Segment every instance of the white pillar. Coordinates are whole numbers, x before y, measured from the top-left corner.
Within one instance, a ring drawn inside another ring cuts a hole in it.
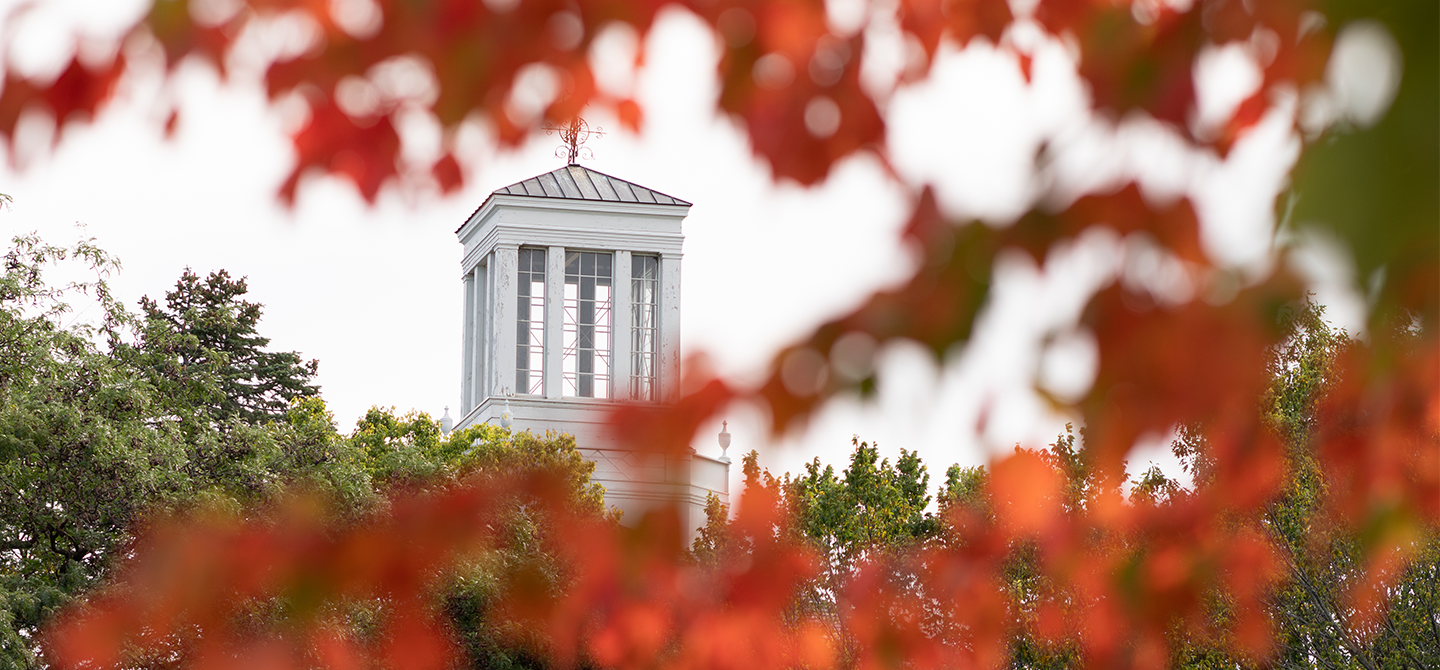
[[[673,402],[677,400],[680,392],[681,359],[680,344],[681,320],[681,256],[677,254],[664,254],[660,260],[661,295],[659,308],[660,350],[659,372],[661,389],[660,398],[662,402]]]
[[[496,318],[497,290],[497,255],[492,252],[486,255],[485,274],[485,290],[482,296],[485,328],[482,343],[482,363],[485,375],[480,384],[481,394],[480,402],[497,393],[498,387],[496,373],[499,357],[498,340],[500,331],[505,325]]]
[[[474,303],[476,291],[473,271],[464,273],[463,279],[464,289],[462,351],[462,386],[460,416],[466,416],[475,405],[474,397],[472,391],[474,384],[474,357],[476,335]]]
[[[470,283],[473,287],[472,296],[467,307],[473,316],[471,318],[473,335],[470,343],[469,352],[470,374],[471,382],[469,390],[472,401],[470,408],[482,404],[487,394],[485,386],[487,368],[485,355],[489,338],[489,320],[486,313],[486,296],[488,292],[487,279],[487,265],[483,261],[473,269],[473,279]]]
[[[495,286],[493,312],[495,343],[494,371],[491,376],[494,392],[499,395],[515,394],[516,366],[516,315],[518,295],[517,278],[518,246],[497,247],[494,253],[495,260],[493,274]]]
[[[613,266],[614,272],[612,296],[612,325],[611,380],[612,398],[618,400],[629,400],[630,396],[632,318],[631,309],[632,257],[630,251],[616,251]]]
[[[563,329],[563,313],[565,261],[566,247],[552,246],[547,251],[545,312],[544,397],[551,399],[558,399],[562,397]]]

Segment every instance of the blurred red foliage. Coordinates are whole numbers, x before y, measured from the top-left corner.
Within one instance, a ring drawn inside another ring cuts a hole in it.
[[[561,664],[585,659],[609,667],[820,667],[842,662],[864,667],[997,667],[1006,659],[1006,634],[1029,625],[1042,640],[1074,640],[1090,667],[1160,667],[1166,663],[1169,626],[1199,623],[1205,590],[1221,584],[1234,599],[1233,640],[1251,655],[1265,655],[1271,635],[1260,600],[1281,572],[1261,529],[1243,522],[1275,496],[1284,468],[1281,444],[1257,416],[1267,350],[1277,342],[1276,312],[1302,290],[1282,272],[1245,286],[1206,260],[1189,201],[1155,206],[1132,185],[1051,210],[1038,209],[1005,228],[945,220],[927,189],[917,195],[907,235],[922,262],[908,283],[875,295],[777,356],[769,380],[750,390],[705,377],[688,381],[693,392],[667,408],[620,410],[614,426],[637,447],[686,450],[698,426],[733,400],[769,408],[776,431],[803,420],[831,395],[875,382],[822,373],[840,337],[859,332],[878,344],[905,337],[943,356],[967,340],[989,291],[995,254],[1015,247],[1041,260],[1058,243],[1097,226],[1148,235],[1200,282],[1234,282],[1235,297],[1170,305],[1118,283],[1095,294],[1082,320],[1098,342],[1099,369],[1094,386],[1074,407],[1086,420],[1088,452],[1103,480],[1118,491],[1123,460],[1139,436],[1183,423],[1201,425],[1215,464],[1215,484],[1162,509],[1128,505],[1117,493],[1096,495],[1080,514],[1062,508],[1058,475],[1033,455],[1020,454],[992,463],[995,519],[981,520],[955,511],[948,521],[965,541],[888,560],[918,576],[923,588],[894,588],[882,563],[863,568],[843,590],[853,647],[787,609],[794,591],[815,572],[815,556],[773,534],[780,512],[758,494],[743,501],[736,524],[751,541],[749,559],[705,573],[684,561],[675,519],[649,519],[634,533],[556,510],[571,544],[576,586],[554,603],[512,593],[503,611],[545,633]],[[500,496],[541,482],[485,481],[435,494],[396,494],[389,513],[366,524],[336,529],[315,508],[298,502],[258,522],[206,517],[154,523],[112,586],[66,614],[48,634],[47,654],[57,667],[105,667],[180,659],[193,666],[446,667],[456,652],[430,600],[448,566],[487,545],[486,517]],[[405,106],[427,110],[447,131],[476,114],[512,145],[547,122],[564,122],[588,106],[610,107],[629,127],[641,127],[643,112],[634,101],[609,98],[596,87],[587,53],[592,42],[611,21],[630,24],[644,37],[667,2],[644,0],[380,1],[381,21],[359,28],[336,19],[329,1],[251,0],[215,25],[199,23],[185,0],[161,0],[130,34],[158,40],[171,73],[187,57],[222,67],[247,27],[287,12],[314,22],[321,37],[300,55],[271,64],[265,76],[272,99],[298,93],[310,107],[310,119],[293,137],[299,159],[280,196],[291,201],[303,172],[313,169],[347,177],[371,203],[385,184],[407,173],[392,119]],[[1197,54],[1208,46],[1244,42],[1257,52],[1265,81],[1212,138],[1190,137],[1199,148],[1224,152],[1270,108],[1269,96],[1319,81],[1336,31],[1303,2],[1042,0],[1031,17],[1015,17],[1004,0],[906,0],[897,8],[898,27],[932,57],[943,40],[1002,42],[1012,20],[1030,20],[1078,45],[1079,68],[1098,111],[1118,117],[1138,111],[1189,132]],[[1384,582],[1406,558],[1407,539],[1440,516],[1440,359],[1436,337],[1437,290],[1433,255],[1427,265],[1401,268],[1381,296],[1385,314],[1410,314],[1417,333],[1375,340],[1344,355],[1337,389],[1325,397],[1315,437],[1331,487],[1327,513],[1352,526],[1379,529],[1365,535],[1370,577],[1351,591],[1360,616],[1374,616]],[[886,152],[881,103],[859,83],[868,32],[835,33],[821,0],[694,0],[680,3],[713,28],[721,46],[719,110],[736,115],[775,176],[815,184],[840,160],[859,151]],[[49,110],[60,123],[94,114],[113,95],[129,64],[119,56],[97,67],[76,56],[53,82],[33,81],[7,71],[0,101],[0,131],[13,140],[20,114],[31,107]],[[419,57],[437,78],[434,100],[379,99],[372,110],[344,110],[337,89],[400,57]],[[1032,541],[1052,588],[1025,618],[1003,594],[1002,561],[1014,540]],[[381,635],[368,642],[345,637],[331,604],[380,597],[392,608]],[[553,75],[563,92],[533,116],[506,104],[519,75],[538,66]],[[247,607],[280,595],[294,603],[293,630],[258,630],[237,625]],[[451,153],[425,169],[446,192],[461,187],[463,174]]]

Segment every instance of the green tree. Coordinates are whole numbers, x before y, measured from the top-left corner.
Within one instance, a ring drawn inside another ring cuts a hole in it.
[[[850,653],[854,645],[844,626],[842,586],[866,566],[885,566],[887,588],[912,589],[918,584],[910,567],[893,561],[906,550],[915,549],[939,533],[940,521],[925,511],[930,502],[928,471],[916,452],[903,450],[895,462],[880,458],[877,447],[854,436],[848,467],[837,474],[833,466],[823,465],[817,458],[806,464],[803,476],[775,476],[758,465],[758,452],[753,450],[743,457],[744,495],[771,498],[787,512],[775,532],[787,539],[811,546],[821,558],[820,575],[795,597],[792,614],[795,619],[814,619],[825,623],[841,642],[844,655]],[[703,566],[718,567],[748,549],[750,539],[740,536],[727,522],[728,507],[712,497],[707,503],[705,525],[692,546],[692,553]]]
[[[442,435],[438,422],[423,412],[411,411],[399,416],[393,408],[371,407],[346,439],[377,487],[434,488],[448,486],[477,475],[522,479],[539,473],[555,479],[562,494],[562,504],[578,512],[618,522],[619,512],[605,508],[602,486],[589,482],[595,466],[580,453],[571,435],[549,433],[540,437],[528,431],[515,434],[499,426],[481,423]],[[497,606],[518,591],[530,598],[559,598],[572,578],[559,547],[565,542],[537,499],[519,496],[502,502],[495,545],[461,564],[440,596],[460,644],[474,667],[511,668],[547,666],[548,648],[537,632],[500,616]]]
[[[876,553],[904,548],[933,535],[940,528],[935,518],[924,512],[931,499],[928,493],[929,475],[917,454],[902,449],[900,458],[893,464],[879,457],[878,448],[856,438],[851,439],[853,448],[848,466],[838,477],[832,466],[823,466],[817,458],[807,464],[804,475],[791,480],[787,472],[783,485],[785,498],[795,515],[795,530],[820,549],[835,577],[847,575],[856,563]]]
[[[105,279],[119,268],[118,262],[88,240],[65,249],[28,236],[15,238],[4,257],[0,281],[0,667],[36,667],[36,630],[62,605],[102,581],[148,515],[208,504],[244,510],[300,486],[336,501],[336,508],[358,516],[379,500],[361,460],[336,430],[329,412],[318,398],[295,398],[261,426],[234,421],[223,431],[215,423],[187,419],[208,410],[206,398],[157,376],[148,364],[160,359],[121,344],[129,332],[147,327],[110,296]],[[46,272],[61,263],[76,264],[94,276],[91,280],[53,286]],[[219,388],[191,369],[196,384]]]
[[[547,667],[550,649],[543,633],[507,616],[498,606],[508,600],[553,600],[562,597],[574,577],[561,549],[571,539],[563,536],[537,499],[520,495],[502,504],[496,545],[461,566],[444,594],[445,607],[472,667],[501,668]],[[596,465],[579,453],[572,435],[548,433],[539,437],[527,431],[511,435],[508,429],[483,424],[451,433],[439,446],[447,476],[461,478],[484,472],[490,476],[518,478],[542,473],[558,480],[563,504],[576,511],[618,523],[619,511],[605,509],[602,486],[589,482]]]
[[[394,408],[371,407],[358,421],[348,440],[353,448],[362,456],[365,468],[375,482],[382,486],[419,485],[434,481],[444,473],[448,455],[453,458],[455,454],[442,454],[442,434],[438,423],[422,412],[412,411],[400,416],[396,415]],[[447,445],[456,445],[461,438],[458,434],[445,441]]]
[[[185,466],[186,454],[172,424],[155,420],[156,399],[142,376],[98,350],[95,341],[130,318],[109,295],[102,278],[119,267],[113,258],[87,241],[68,249],[47,245],[34,236],[18,237],[4,257],[4,272],[0,276],[0,618],[0,664],[12,667],[35,666],[35,634],[40,624],[73,595],[97,581],[128,539],[126,530],[143,510],[174,503],[191,489]],[[94,272],[96,280],[57,287],[46,285],[45,268],[70,258]],[[99,309],[98,327],[75,322],[68,299],[87,295]]]
[[[555,478],[573,510],[616,520],[618,513],[604,509],[603,489],[589,481],[594,468],[566,435],[513,434],[497,426],[479,425],[442,435],[438,422],[423,413],[371,408],[348,436],[338,431],[332,414],[308,383],[316,364],[301,364],[299,355],[264,352],[267,341],[254,333],[261,306],[241,300],[245,285],[217,272],[206,281],[187,271],[163,308],[146,299],[143,321],[110,297],[104,278],[119,269],[116,260],[89,242],[62,249],[32,237],[17,238],[5,256],[0,283],[0,667],[37,667],[35,632],[57,609],[101,582],[148,515],[181,512],[200,505],[217,506],[241,517],[264,513],[265,505],[297,490],[329,502],[336,524],[365,523],[393,487],[445,488],[475,474],[518,478],[539,473]],[[463,644],[480,665],[500,665],[544,658],[534,640],[491,616],[495,602],[518,585],[542,585],[541,592],[559,595],[569,579],[552,524],[533,499],[506,501],[497,545],[459,570],[443,595]],[[95,275],[94,281],[58,286],[48,284],[48,266],[77,259]],[[351,618],[357,635],[386,610],[383,602],[360,602]],[[281,622],[289,608],[283,603],[256,605],[257,626]],[[78,296],[93,302],[96,326],[75,320],[71,304]]]
[[[1039,670],[1060,670],[1079,667],[1081,657],[1076,644],[1043,641],[1036,633],[1037,605],[1043,597],[1062,600],[1068,595],[1058,591],[1041,566],[1039,542],[1034,538],[1012,539],[997,572],[1013,619],[1004,623],[1008,632],[1009,667]],[[991,477],[984,465],[965,467],[953,465],[946,471],[946,479],[937,496],[941,529],[936,539],[951,550],[965,551],[966,531],[996,523],[996,512],[990,489]],[[1104,491],[1097,483],[1073,427],[1067,423],[1064,433],[1045,449],[1036,452],[1042,463],[1054,469],[1064,485],[1061,507],[1068,516],[1083,517],[1093,498]],[[953,644],[966,644],[965,631],[946,619],[938,617],[933,627],[946,632]]]
[[[1383,615],[1366,619],[1350,593],[1372,568],[1364,564],[1363,534],[1387,532],[1383,527],[1354,527],[1327,508],[1327,485],[1314,440],[1322,399],[1337,382],[1338,361],[1350,348],[1367,346],[1324,322],[1322,307],[1306,301],[1284,312],[1286,336],[1270,353],[1266,368],[1271,381],[1257,412],[1285,449],[1284,484],[1259,519],[1233,516],[1226,522],[1264,528],[1281,560],[1284,576],[1265,601],[1277,633],[1275,655],[1263,660],[1241,653],[1233,636],[1234,599],[1221,587],[1212,588],[1203,605],[1209,619],[1201,623],[1174,621],[1172,667],[1200,670],[1268,667],[1373,670],[1440,667],[1440,533],[1433,526],[1410,540],[1410,558],[1388,568]],[[840,576],[896,548],[923,542],[964,552],[966,529],[995,523],[990,476],[985,466],[951,466],[936,498],[938,513],[926,513],[926,478],[918,457],[906,451],[894,466],[879,460],[874,448],[856,439],[848,468],[841,473],[812,460],[801,477],[776,477],[759,467],[755,451],[744,457],[746,489],[778,498],[789,514],[774,531],[810,543],[825,557],[827,571],[811,591],[801,595],[799,607],[810,615],[837,622]],[[1181,426],[1171,448],[1191,481],[1178,481],[1154,466],[1136,474],[1125,492],[1096,473],[1083,436],[1068,426],[1052,445],[1035,453],[1062,481],[1061,512],[1082,522],[1107,497],[1164,514],[1183,513],[1197,488],[1210,487],[1216,464],[1202,426]],[[1014,620],[1007,623],[1010,668],[1078,668],[1083,658],[1076,642],[1037,635],[1040,602],[1064,603],[1075,595],[1057,590],[1040,559],[1041,545],[1035,538],[1015,536],[997,570]],[[693,549],[702,562],[716,562],[722,548],[745,550],[723,519],[727,511],[716,499],[707,510],[707,523]],[[1088,538],[1120,556],[1140,557],[1152,549],[1151,538],[1111,532]],[[963,634],[938,614],[929,630],[965,645]],[[924,580],[904,581],[903,568],[896,575],[923,603]],[[1394,337],[1411,336],[1402,328]]]
[[[1440,581],[1436,581],[1440,568],[1440,529],[1431,526],[1410,541],[1415,551],[1411,561],[1391,569],[1386,605],[1378,618],[1359,616],[1347,592],[1364,579],[1366,566],[1361,546],[1364,534],[1385,533],[1384,527],[1355,527],[1335,519],[1326,506],[1327,482],[1316,449],[1317,410],[1326,393],[1341,380],[1336,379],[1337,361],[1349,348],[1367,346],[1328,326],[1323,319],[1323,307],[1307,301],[1287,316],[1290,336],[1273,352],[1269,368],[1274,381],[1266,398],[1266,419],[1286,444],[1287,477],[1281,496],[1268,508],[1265,519],[1289,571],[1285,584],[1272,597],[1272,614],[1279,628],[1277,666],[1288,668],[1306,667],[1388,669],[1440,667]],[[1411,337],[1402,327],[1399,333],[1375,333],[1375,337]]]
[[[1323,307],[1308,300],[1285,312],[1286,337],[1271,353],[1267,365],[1271,381],[1260,409],[1269,428],[1285,444],[1285,478],[1279,495],[1268,505],[1261,520],[1281,558],[1286,574],[1267,602],[1276,631],[1276,656],[1265,664],[1270,667],[1374,670],[1440,667],[1440,529],[1429,527],[1411,541],[1412,557],[1389,571],[1388,601],[1379,617],[1361,617],[1348,592],[1362,580],[1366,569],[1361,548],[1364,533],[1385,532],[1384,527],[1357,528],[1334,517],[1326,507],[1328,487],[1314,438],[1320,403],[1337,380],[1338,360],[1349,348],[1367,346],[1325,323]],[[1225,636],[1188,634],[1174,664],[1181,668],[1260,667],[1255,661],[1234,653]],[[1200,429],[1184,426],[1172,448],[1198,487],[1208,486],[1214,463]],[[1185,493],[1178,483],[1152,470],[1136,484],[1140,503],[1161,505]],[[1213,629],[1227,618],[1227,594],[1216,592],[1210,605]]]
[[[711,568],[717,567],[735,558],[740,546],[728,522],[730,506],[722,503],[717,495],[711,493],[707,495],[705,508],[706,524],[698,528],[698,533],[691,546],[691,553],[700,565]]]
[[[318,394],[318,387],[311,383],[318,369],[317,360],[303,361],[298,353],[266,351],[270,340],[256,332],[263,306],[243,299],[248,290],[245,279],[233,280],[225,270],[210,273],[204,280],[187,268],[161,304],[145,296],[140,303],[145,319],[135,354],[138,365],[149,371],[153,382],[165,396],[185,408],[197,409],[205,420],[218,424],[233,420],[254,424],[280,418],[295,398]]]
[[[274,444],[263,467],[278,484],[273,493],[298,488],[317,493],[330,500],[352,520],[372,510],[379,501],[382,493],[369,471],[365,454],[337,430],[333,415],[319,396],[308,396],[295,399],[280,420],[270,422],[263,427],[263,433]]]

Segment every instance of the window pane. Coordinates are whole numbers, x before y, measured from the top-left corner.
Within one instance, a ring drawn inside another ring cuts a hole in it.
[[[609,398],[610,394],[611,357],[610,340],[612,325],[612,259],[610,254],[597,252],[567,252],[564,294],[564,310],[562,366],[563,395],[575,397]]]

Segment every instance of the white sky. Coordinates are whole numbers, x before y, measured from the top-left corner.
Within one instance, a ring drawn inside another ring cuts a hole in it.
[[[666,12],[647,43],[647,67],[635,77],[607,69],[608,86],[635,85],[648,119],[642,136],[632,136],[600,114],[589,119],[606,130],[587,166],[696,203],[685,223],[683,349],[708,353],[719,372],[740,381],[756,379],[776,349],[858,303],[870,291],[905,280],[913,261],[897,239],[911,193],[933,182],[947,211],[1000,224],[1026,209],[1043,181],[1070,195],[1132,177],[1157,199],[1188,193],[1198,201],[1207,253],[1216,261],[1255,274],[1269,266],[1274,223],[1270,205],[1299,144],[1290,127],[1294,104],[1286,101],[1225,160],[1187,148],[1173,131],[1140,118],[1115,123],[1093,118],[1065,47],[1022,25],[1012,31],[1011,43],[1034,52],[1033,80],[1027,85],[1012,60],[984,42],[946,52],[927,81],[899,90],[888,103],[892,160],[905,184],[893,181],[872,155],[848,160],[815,189],[773,183],[732,122],[715,117],[714,47],[694,18],[679,10]],[[173,140],[162,137],[164,110],[156,79],[133,78],[93,126],[70,128],[56,152],[35,149],[48,143],[44,121],[23,125],[17,141],[18,168],[0,165],[0,189],[16,201],[0,218],[4,236],[35,230],[54,243],[90,235],[125,264],[111,286],[132,307],[142,294],[160,299],[187,266],[202,274],[222,268],[249,279],[250,299],[266,306],[260,330],[278,348],[320,360],[319,384],[343,432],[372,404],[458,415],[461,317],[460,247],[452,233],[490,191],[559,166],[556,137],[537,136],[518,151],[498,154],[480,131],[465,135],[468,188],[447,198],[388,190],[368,209],[350,185],[327,178],[303,181],[296,208],[286,211],[273,197],[293,160],[280,113],[268,108],[253,78],[221,86],[212,70],[187,68],[175,89],[183,117]],[[969,348],[937,369],[915,345],[884,348],[878,402],[836,399],[804,430],[767,446],[755,408],[731,408],[732,458],[755,447],[771,469],[795,471],[814,455],[841,468],[855,433],[894,456],[901,447],[920,450],[936,484],[950,463],[975,464],[1016,444],[1043,446],[1072,418],[1053,410],[1033,389],[1037,375],[1059,396],[1083,395],[1093,374],[1093,341],[1073,327],[1086,298],[1119,271],[1117,258],[1150,259],[1151,290],[1182,298],[1201,290],[1146,252],[1144,242],[1094,231],[1054,252],[1042,268],[1019,256],[1001,259],[998,288]],[[134,15],[122,2],[76,2],[48,4],[53,14],[2,27],[25,36],[7,58],[25,71],[42,71],[67,53],[67,27],[78,23],[100,33]],[[1208,83],[1199,118],[1218,118],[1253,85],[1253,66],[1243,52],[1215,50],[1197,73]],[[1307,257],[1332,318],[1355,331],[1364,310],[1344,272],[1343,255],[1318,243]],[[904,60],[877,47],[866,81],[886,89]],[[1037,176],[1031,160],[1043,140],[1056,158],[1052,170]],[[1155,436],[1133,461],[1163,460],[1165,436]],[[694,446],[719,455],[709,431]]]

